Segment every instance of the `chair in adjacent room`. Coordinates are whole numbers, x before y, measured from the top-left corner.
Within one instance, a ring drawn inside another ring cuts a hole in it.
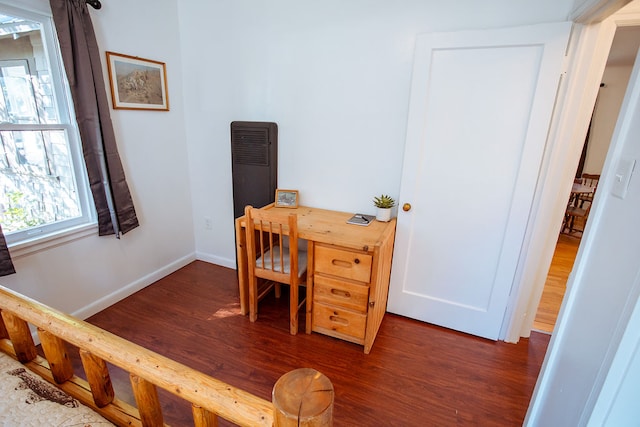
[[[599,182],[600,176],[599,174],[586,174],[585,172],[582,176],[582,184],[593,188],[593,192],[589,193],[582,194],[578,196],[580,208],[584,208],[586,202],[593,203],[593,197],[597,188]]]
[[[566,210],[561,232],[570,235],[576,231],[583,232],[588,218],[593,201],[593,197],[595,193],[595,187],[594,190],[590,195],[591,196],[590,200],[581,200],[579,194],[577,203],[569,203]],[[576,229],[576,222],[577,220],[582,223],[582,229]]]
[[[292,213],[287,213],[255,208],[248,205],[245,209],[249,288],[249,313],[251,322],[256,322],[258,315],[258,303],[274,286],[276,291],[276,297],[280,296],[279,288],[281,284],[288,284],[290,288],[289,318],[290,322],[290,334],[295,335],[298,330],[298,313],[308,297],[307,291],[303,300],[299,301],[299,287],[306,285],[307,253],[299,250],[297,215]]]

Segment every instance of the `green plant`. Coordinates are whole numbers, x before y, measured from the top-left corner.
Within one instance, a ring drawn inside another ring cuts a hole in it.
[[[374,197],[373,201],[375,206],[379,208],[391,208],[395,206],[395,200],[389,196],[387,195],[382,194],[382,195],[378,197]]]
[[[4,232],[13,232],[40,225],[45,222],[41,219],[33,217],[30,210],[26,209],[29,207],[29,202],[24,193],[16,191],[11,191],[6,194],[9,201],[4,212],[0,212],[0,219],[2,222]]]

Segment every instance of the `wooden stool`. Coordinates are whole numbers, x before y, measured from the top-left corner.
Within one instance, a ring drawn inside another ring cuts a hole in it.
[[[332,419],[334,396],[334,391],[332,383],[325,375],[311,368],[301,368],[289,372],[284,375],[275,383],[272,394],[272,402],[274,406],[274,425],[281,427],[298,426],[309,427],[332,426]]]

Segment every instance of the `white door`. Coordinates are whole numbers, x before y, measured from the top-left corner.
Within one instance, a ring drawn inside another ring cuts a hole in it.
[[[400,201],[412,205],[409,211],[399,210],[388,311],[487,338],[497,339],[515,277],[562,68],[562,63],[571,23],[556,23],[515,28],[421,35],[417,38]]]

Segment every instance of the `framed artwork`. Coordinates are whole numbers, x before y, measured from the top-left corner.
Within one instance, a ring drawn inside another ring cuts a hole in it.
[[[125,55],[107,51],[106,54],[113,107],[115,109],[151,110],[169,111],[169,106],[165,63],[142,58]]]
[[[276,207],[297,208],[298,206],[298,190],[290,190],[276,189],[275,205]]]

